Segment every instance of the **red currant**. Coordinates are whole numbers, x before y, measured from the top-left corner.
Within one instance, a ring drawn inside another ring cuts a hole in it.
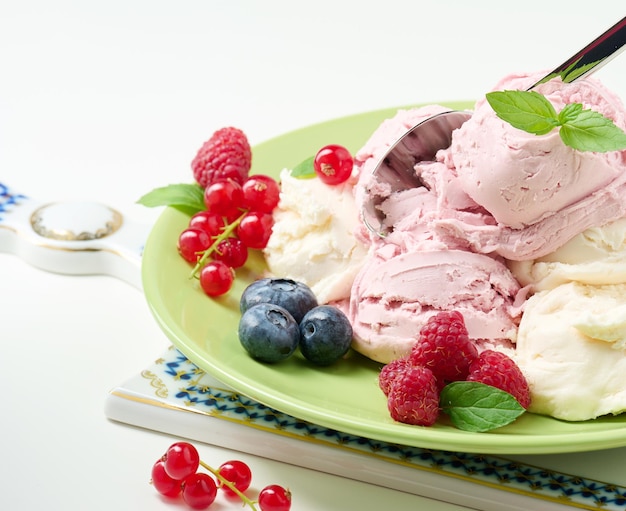
[[[354,161],[350,153],[345,147],[334,144],[322,147],[317,153],[314,159],[314,169],[319,178],[325,183],[329,185],[336,185],[345,182],[350,176],[352,172]]]
[[[238,268],[244,265],[248,256],[248,250],[245,244],[240,239],[229,237],[218,244],[214,253],[212,254],[214,259],[221,261],[232,268]]]
[[[252,475],[250,468],[246,463],[238,460],[224,462],[218,469],[219,474],[234,485],[241,493],[248,489],[251,483]],[[220,482],[220,487],[228,496],[236,496],[236,493],[227,486],[221,483]]]
[[[180,254],[185,260],[191,263],[196,263],[202,252],[208,249],[211,244],[211,238],[205,231],[194,228],[187,228],[179,236],[177,247]]]
[[[255,249],[262,249],[266,247],[272,232],[273,222],[273,215],[266,213],[254,212],[250,212],[243,217],[237,229],[237,236],[247,247]]]
[[[165,470],[164,461],[160,458],[153,466],[151,476],[151,482],[157,491],[161,494],[168,497],[175,497],[179,495],[181,491],[181,480],[174,479],[169,476]]]
[[[191,444],[186,442],[176,442],[169,447],[163,457],[165,471],[171,478],[181,480],[197,471],[200,459],[197,449]]]
[[[269,485],[261,490],[258,499],[258,501],[261,511],[289,511],[291,507],[291,492],[279,485]]]
[[[204,197],[204,201],[208,211],[223,216],[230,222],[237,218],[241,214],[244,203],[244,197],[241,185],[232,179],[219,181],[212,184],[205,189]]]
[[[201,269],[199,278],[201,287],[208,296],[214,297],[223,295],[230,290],[234,281],[234,270],[223,262],[214,260],[209,262]]]
[[[192,216],[189,222],[189,227],[203,230],[213,238],[217,237],[223,230],[226,225],[223,216],[207,211],[201,211]]]
[[[187,476],[183,482],[182,487],[182,496],[184,501],[193,509],[205,509],[213,503],[217,494],[217,487],[214,479],[207,474],[199,472]]]
[[[244,204],[247,209],[251,211],[256,211],[266,213],[271,213],[278,204],[280,192],[280,187],[276,180],[269,176],[260,174],[249,177],[244,183],[242,188],[244,195]]]

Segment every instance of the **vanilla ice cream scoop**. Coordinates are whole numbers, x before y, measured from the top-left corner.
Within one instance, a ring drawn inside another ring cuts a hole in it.
[[[309,285],[321,304],[349,298],[353,279],[365,260],[367,249],[355,236],[358,225],[358,216],[353,193],[353,186],[348,182],[335,186],[326,185],[319,179],[299,179],[291,176],[290,171],[285,170],[280,174],[281,188],[280,202],[274,213],[274,228],[264,252],[269,271],[273,276],[292,279]]]
[[[518,261],[509,261],[509,267],[522,286],[530,286],[532,292],[547,290],[569,282],[578,282],[586,284],[597,285],[626,283],[626,217],[599,227],[590,228],[575,236],[555,251],[543,257],[534,260]]]
[[[569,421],[583,421],[609,414],[618,414],[626,411],[626,335],[625,314],[626,284],[595,286],[573,282],[558,286],[550,291],[543,291],[532,296],[525,304],[525,310],[519,327],[514,357],[529,382],[532,399],[530,411]]]

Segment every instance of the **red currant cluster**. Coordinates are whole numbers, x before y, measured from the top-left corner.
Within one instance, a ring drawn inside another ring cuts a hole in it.
[[[280,485],[270,485],[263,488],[254,502],[243,493],[250,487],[252,477],[251,470],[247,464],[238,460],[226,461],[216,470],[201,461],[197,450],[193,445],[186,442],[176,442],[169,447],[166,452],[153,466],[152,470],[151,483],[160,494],[172,498],[181,495],[186,504],[195,509],[206,509],[215,501],[219,487],[228,497],[239,497],[245,505],[256,511],[258,503],[260,511],[289,511],[291,507],[291,493]],[[214,476],[198,471],[200,465]]]
[[[234,270],[244,265],[248,257],[248,249],[264,249],[272,233],[273,221],[272,212],[279,202],[280,185],[270,176],[260,174],[247,177],[242,184],[231,178],[216,181],[208,185],[204,191],[204,202],[207,209],[197,213],[191,218],[187,227],[178,237],[178,251],[184,259],[195,265],[192,275],[199,278],[201,287],[207,295],[215,297],[226,293],[232,286],[235,276]]]

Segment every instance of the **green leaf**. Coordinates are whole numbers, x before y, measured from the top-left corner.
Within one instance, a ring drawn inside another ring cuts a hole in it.
[[[446,385],[440,394],[440,405],[443,411],[449,415],[454,425],[462,430],[474,432],[486,432],[510,424],[526,411],[512,395],[499,389],[479,382],[459,381]]]
[[[579,103],[572,103],[564,106],[564,107],[558,115],[559,124],[562,125],[566,123],[575,120],[579,116],[583,109],[583,105]]]
[[[181,184],[173,184],[158,188],[156,188],[142,196],[137,202],[147,207],[155,207],[166,206],[173,207],[183,212],[191,215],[197,212],[205,209],[203,188],[197,184],[191,184],[183,183]]]
[[[487,93],[486,98],[498,117],[519,129],[538,135],[547,134],[559,125],[556,111],[546,97],[534,91],[520,91],[508,90]]]
[[[561,138],[565,144],[575,149],[582,151],[604,152],[621,150],[626,149],[626,133],[618,127],[609,119],[597,112],[590,110],[582,110],[582,107],[575,117],[568,117],[561,127],[560,132]]]
[[[291,172],[291,176],[302,179],[308,178],[312,178],[316,176],[313,164],[314,160],[314,156],[311,156],[303,161],[295,167]]]

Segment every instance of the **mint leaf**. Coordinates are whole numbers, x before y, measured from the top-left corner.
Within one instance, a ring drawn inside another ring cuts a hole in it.
[[[515,127],[524,131],[538,135],[547,134],[559,125],[556,111],[551,103],[542,95],[534,91],[512,91],[498,91],[487,93],[486,98],[498,117]]]
[[[303,161],[295,167],[291,172],[291,176],[302,179],[308,178],[312,178],[316,176],[313,164],[314,160],[314,156],[311,156]]]
[[[141,197],[137,202],[147,207],[151,207],[168,206],[173,207],[185,213],[192,215],[199,211],[206,209],[204,202],[204,190],[199,184],[173,184],[154,189]]]
[[[574,121],[580,114],[583,109],[583,105],[579,103],[573,103],[565,105],[565,106],[558,115],[559,124],[562,125],[568,122]]]
[[[479,382],[463,381],[458,381],[446,385],[440,394],[440,408],[449,415],[454,425],[462,430],[474,432],[486,432],[510,424],[526,411],[512,395],[499,389]]]
[[[597,112],[587,109],[583,109],[583,105],[579,103],[568,104],[557,114],[553,106],[546,97],[534,91],[518,91],[509,90],[491,92],[486,95],[486,99],[495,112],[497,116],[517,128],[539,136],[549,133],[554,127],[559,127],[559,134],[564,144],[580,151],[605,152],[622,150],[626,149],[626,133],[608,118]]]
[[[626,148],[626,133],[618,127],[609,119],[597,112],[590,110],[582,110],[582,106],[576,117],[567,116],[560,129],[560,133],[561,138],[565,144],[575,149],[582,151],[604,152],[621,150]],[[568,104],[563,111],[569,106]]]

